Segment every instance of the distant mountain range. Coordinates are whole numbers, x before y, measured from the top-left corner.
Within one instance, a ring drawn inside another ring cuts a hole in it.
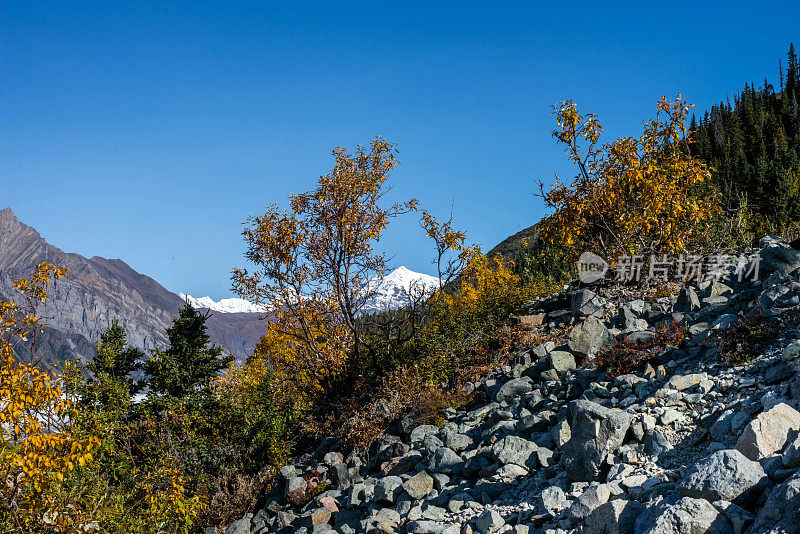
[[[120,259],[86,258],[78,254],[67,253],[46,242],[35,229],[20,222],[10,208],[0,210],[0,298],[15,299],[16,293],[11,284],[19,278],[30,274],[35,266],[46,260],[69,270],[68,278],[56,282],[50,300],[40,313],[50,324],[40,340],[36,353],[42,357],[51,357],[61,361],[77,355],[88,358],[94,356],[94,346],[100,335],[115,317],[125,327],[129,344],[147,350],[163,346],[165,339],[165,329],[172,324],[172,318],[185,301],[182,297],[166,289],[153,279],[137,272]],[[222,346],[239,359],[250,355],[265,329],[266,322],[259,313],[211,313],[207,323],[209,334],[213,342]]]
[[[151,278],[136,271],[121,260],[98,257],[86,258],[78,254],[65,252],[47,242],[35,229],[20,222],[11,209],[0,210],[0,299],[14,299],[17,295],[11,284],[19,278],[28,275],[40,262],[47,261],[69,270],[68,277],[55,282],[50,300],[40,313],[50,325],[38,341],[37,354],[41,357],[60,361],[77,356],[92,358],[100,335],[116,317],[125,328],[129,343],[146,351],[164,346],[165,329],[171,325],[172,318],[187,299],[196,307],[210,314],[207,325],[212,342],[222,346],[238,359],[243,359],[252,353],[261,336],[265,333],[267,320],[264,310],[243,299],[225,299],[215,301],[209,297],[196,298],[171,292]],[[402,307],[409,303],[409,296],[418,291],[429,293],[438,286],[438,279],[400,267],[381,280],[375,280],[376,294],[363,311],[369,313]]]

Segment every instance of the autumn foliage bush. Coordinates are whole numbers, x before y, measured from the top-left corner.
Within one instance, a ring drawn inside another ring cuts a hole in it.
[[[539,225],[542,236],[548,243],[556,243],[582,251],[590,250],[612,258],[626,254],[673,254],[682,252],[698,236],[703,234],[706,226],[720,211],[718,195],[711,183],[711,171],[705,163],[692,155],[691,139],[687,124],[687,116],[691,108],[680,96],[671,101],[663,97],[657,104],[655,117],[645,123],[643,134],[639,137],[623,137],[600,146],[602,127],[597,117],[591,114],[581,115],[573,101],[564,101],[553,107],[558,128],[552,134],[563,145],[569,158],[577,167],[578,173],[568,186],[559,181],[547,191],[540,181],[540,190],[545,203],[554,212]]]

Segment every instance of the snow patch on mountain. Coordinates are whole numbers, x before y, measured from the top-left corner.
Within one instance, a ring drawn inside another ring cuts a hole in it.
[[[216,301],[208,296],[197,298],[181,293],[180,297],[185,300],[188,300],[191,305],[196,308],[204,308],[212,311],[224,313],[264,313],[265,309],[244,299],[238,298],[229,298]]]
[[[438,289],[440,281],[437,277],[415,272],[401,266],[380,280],[376,279],[369,285],[374,289],[375,293],[362,309],[362,313],[371,313],[402,308],[421,295],[428,296]]]
[[[360,313],[374,313],[382,311],[398,309],[408,305],[412,299],[417,299],[421,296],[428,296],[439,288],[439,278],[416,272],[401,266],[382,278],[376,278],[368,285],[375,293],[364,306]],[[180,292],[181,299],[187,300],[196,308],[204,308],[215,312],[226,313],[265,313],[266,309],[241,298],[230,298],[217,301],[208,296],[196,298]]]

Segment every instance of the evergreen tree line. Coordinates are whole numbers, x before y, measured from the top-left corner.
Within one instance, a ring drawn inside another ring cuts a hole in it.
[[[692,117],[691,127],[694,144],[691,150],[714,168],[714,180],[721,194],[724,208],[732,212],[747,207],[752,216],[754,232],[780,232],[800,219],[800,115],[797,110],[800,97],[800,71],[794,45],[790,44],[786,64],[779,60],[779,84],[777,88],[765,79],[760,88],[747,83],[741,93],[735,94],[732,102],[728,99],[714,106],[700,118]]]

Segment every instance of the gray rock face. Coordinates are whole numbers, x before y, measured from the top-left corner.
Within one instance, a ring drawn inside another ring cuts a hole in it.
[[[781,460],[785,468],[793,468],[800,467],[800,434],[786,449]]]
[[[434,452],[430,462],[430,468],[433,472],[438,473],[452,474],[460,472],[463,469],[464,463],[460,456],[454,451],[446,447],[441,447]]]
[[[603,323],[597,317],[588,317],[585,321],[574,328],[570,333],[568,339],[568,345],[571,351],[580,354],[592,354],[608,348],[614,345],[615,341],[613,337]]]
[[[682,495],[689,497],[702,498],[710,502],[721,500],[733,502],[747,498],[750,491],[757,487],[767,477],[760,463],[748,459],[740,452],[736,450],[722,450],[714,453],[694,464],[678,484],[678,488]]]
[[[164,330],[172,324],[172,318],[184,303],[180,296],[169,291],[152,279],[135,271],[120,259],[86,258],[77,254],[66,253],[48,243],[32,228],[21,223],[9,208],[0,210],[0,298],[13,299],[18,295],[10,285],[19,278],[30,274],[35,266],[46,260],[69,271],[68,277],[54,284],[50,300],[39,315],[51,317],[43,342],[39,344],[39,356],[46,358],[83,356],[89,358],[94,357],[94,344],[113,319],[117,318],[125,328],[128,342],[133,346],[146,350],[163,347],[166,340]],[[222,346],[241,360],[252,353],[256,343],[266,331],[265,322],[258,317],[262,314],[240,313],[213,313],[207,322],[208,332],[213,342]]]
[[[394,503],[397,498],[403,490],[403,483],[399,476],[387,476],[382,478],[381,478],[375,486],[374,496],[377,501],[390,504]]]
[[[536,503],[537,509],[540,514],[549,514],[554,515],[565,507],[567,500],[564,492],[559,486],[551,486],[544,489],[538,497]]]
[[[600,474],[607,455],[616,451],[622,443],[626,433],[633,420],[633,416],[621,410],[606,408],[590,401],[580,400],[570,402],[570,409],[573,415],[571,426],[571,438],[564,447],[562,462],[569,477],[576,481],[587,481],[596,480]]]
[[[601,484],[596,486],[592,486],[582,493],[578,499],[573,503],[569,510],[569,518],[574,523],[578,523],[582,522],[597,508],[608,501],[610,497],[610,490],[608,484]]]
[[[574,293],[571,298],[572,313],[580,317],[587,317],[601,310],[605,304],[605,300],[590,290],[584,289]]]
[[[250,518],[242,518],[230,524],[225,531],[225,534],[250,534]]]
[[[800,414],[793,408],[784,403],[780,403],[769,410],[760,414],[746,426],[735,447],[751,460],[758,460],[783,449],[791,435],[800,429]]]
[[[617,499],[605,503],[596,508],[585,520],[584,525],[583,534],[633,534],[635,529],[636,520],[644,509],[643,505],[635,501]]]
[[[636,523],[635,534],[733,534],[733,530],[724,516],[719,513],[707,500],[684,497],[675,502],[666,500],[641,514]]]

